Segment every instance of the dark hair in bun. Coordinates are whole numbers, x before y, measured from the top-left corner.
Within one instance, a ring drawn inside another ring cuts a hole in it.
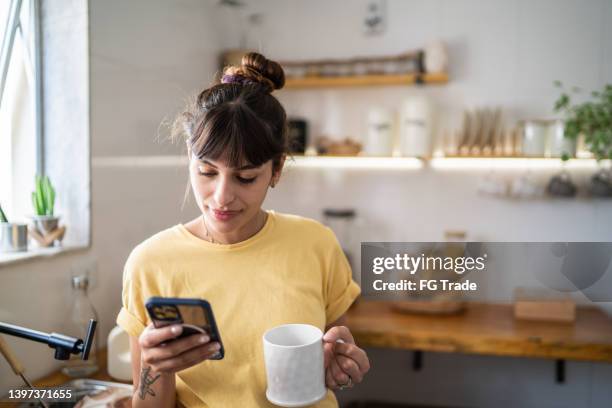
[[[271,92],[284,86],[285,78],[283,69],[277,62],[266,59],[263,55],[253,52],[243,56],[240,66],[231,66],[224,69],[223,77],[220,83],[202,91],[193,102],[176,118],[173,136],[183,136],[193,155],[199,159],[224,160],[228,166],[239,167],[248,164],[258,166],[272,160],[273,170],[277,170],[282,157],[288,150],[287,116],[283,107]]]
[[[222,83],[239,83],[243,84],[258,83],[262,85],[268,93],[275,90],[280,89],[284,86],[285,82],[284,72],[282,68],[277,62],[269,60],[259,53],[252,52],[244,55],[241,62],[241,66],[237,67],[233,66],[226,67],[222,79]]]

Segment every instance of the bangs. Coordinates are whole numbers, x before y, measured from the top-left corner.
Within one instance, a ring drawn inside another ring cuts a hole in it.
[[[224,160],[228,167],[237,168],[246,165],[260,166],[270,160],[279,157],[283,152],[282,146],[279,146],[277,132],[282,132],[282,128],[278,130],[273,129],[265,122],[260,119],[248,106],[234,102],[220,105],[207,112],[194,135],[195,139],[192,150],[198,159]]]

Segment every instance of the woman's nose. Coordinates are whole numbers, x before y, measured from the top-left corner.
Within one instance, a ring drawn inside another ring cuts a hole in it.
[[[213,196],[216,204],[218,208],[222,208],[230,204],[234,200],[235,196],[232,185],[231,180],[227,177],[219,177],[216,184]]]

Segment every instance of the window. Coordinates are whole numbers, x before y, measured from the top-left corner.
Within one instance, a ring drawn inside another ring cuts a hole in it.
[[[35,173],[43,173],[43,157],[40,153],[42,145],[42,134],[41,111],[39,35],[38,0],[0,0],[0,32],[2,43],[0,58],[0,203],[10,221],[24,221],[25,216],[32,213],[30,194],[33,188]]]

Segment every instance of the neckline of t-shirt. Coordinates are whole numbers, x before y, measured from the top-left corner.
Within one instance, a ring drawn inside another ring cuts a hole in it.
[[[183,235],[193,242],[194,242],[209,249],[222,250],[231,250],[246,247],[262,239],[272,227],[275,217],[275,212],[272,210],[265,211],[268,215],[264,226],[255,234],[249,238],[243,241],[231,244],[226,244],[212,243],[202,239],[194,235],[181,223],[176,226]]]

